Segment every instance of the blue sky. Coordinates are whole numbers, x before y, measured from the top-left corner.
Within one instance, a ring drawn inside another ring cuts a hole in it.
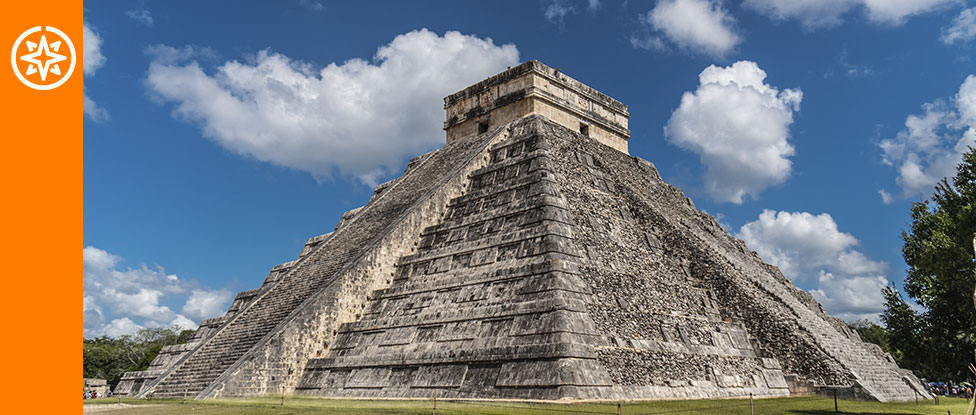
[[[910,203],[930,195],[933,181],[952,171],[960,150],[976,139],[976,4],[970,1],[785,0],[535,1],[489,2],[334,2],[298,0],[269,2],[108,1],[86,2],[84,159],[85,335],[122,335],[140,328],[176,324],[189,327],[223,312],[235,292],[258,287],[271,266],[294,259],[307,238],[330,231],[343,212],[366,203],[374,185],[399,175],[409,158],[443,145],[441,97],[519,62],[535,58],[629,105],[632,154],[654,162],[666,180],[682,188],[696,203],[816,297],[834,314],[851,319],[875,316],[881,307],[879,288],[890,280],[900,285],[906,270],[899,251]]]

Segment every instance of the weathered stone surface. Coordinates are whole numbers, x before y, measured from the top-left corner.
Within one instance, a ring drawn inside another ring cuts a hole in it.
[[[444,124],[448,144],[460,138],[479,134],[481,129],[489,129],[532,115],[541,115],[554,122],[626,153],[630,136],[628,125],[629,114],[626,105],[564,74],[537,61],[530,61],[491,77],[445,98],[444,103],[447,119]]]
[[[552,118],[538,114],[515,118],[479,134],[454,136],[444,148],[413,160],[402,177],[379,186],[366,206],[346,213],[333,232],[309,239],[296,261],[276,266],[260,288],[239,294],[226,316],[207,322],[188,345],[164,349],[149,371],[126,374],[121,388],[133,395],[180,396],[186,391],[197,397],[258,395],[283,390],[321,396],[449,397],[553,399],[633,399],[771,396],[806,393],[826,385],[855,385],[862,395],[883,401],[913,399],[917,380],[872,345],[867,345],[805,293],[695,207],[681,191],[663,181],[651,162],[634,158]],[[473,108],[445,124],[449,128],[517,104],[517,99],[477,92],[502,87],[542,64],[532,62],[447,98],[447,107],[494,99],[481,114]],[[594,91],[583,94],[612,110],[626,114],[626,107]],[[580,115],[570,110],[556,118]]]

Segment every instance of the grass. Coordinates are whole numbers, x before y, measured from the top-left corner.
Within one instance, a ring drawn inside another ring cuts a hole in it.
[[[347,414],[432,414],[433,402],[429,400],[349,400],[295,397],[286,397],[282,408],[280,397],[194,401],[182,405],[182,400],[152,400],[122,399],[129,407],[100,411],[96,413],[108,415],[130,414],[145,415],[191,414],[196,415],[254,414],[258,415]],[[466,414],[500,415],[512,414],[616,414],[616,403],[583,403],[561,404],[496,401],[439,401],[437,405],[437,415]],[[709,414],[750,415],[749,399],[723,399],[719,400],[703,400],[624,402],[621,406],[621,414]],[[883,403],[839,400],[839,413],[865,415],[894,415],[899,414],[966,415],[967,402],[960,398],[942,398],[939,406],[932,401],[900,403]],[[793,397],[785,398],[754,400],[755,414],[827,415],[835,413],[833,399],[820,397]],[[85,402],[86,406],[116,403],[116,399],[108,398]]]

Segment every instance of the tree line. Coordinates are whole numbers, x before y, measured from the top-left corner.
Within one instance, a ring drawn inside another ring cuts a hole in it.
[[[175,326],[170,328],[141,329],[134,335],[125,335],[115,338],[105,336],[89,339],[83,339],[83,378],[93,378],[106,379],[113,390],[124,372],[145,370],[157,355],[163,346],[184,343],[191,339],[195,330],[183,330]]]
[[[913,203],[910,210],[911,224],[902,233],[902,253],[908,267],[904,285],[905,295],[919,306],[913,306],[892,283],[883,289],[884,309],[881,319],[883,326],[864,321],[849,324],[866,340],[877,344],[892,355],[901,367],[913,370],[917,376],[933,381],[960,381],[973,378],[966,366],[973,361],[976,347],[976,313],[974,309],[973,292],[976,281],[976,263],[974,259],[974,235],[976,231],[976,149],[970,148],[964,155],[953,178],[944,178],[937,184],[931,199]]]

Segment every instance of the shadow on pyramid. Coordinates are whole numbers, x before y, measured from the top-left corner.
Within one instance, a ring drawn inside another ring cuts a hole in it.
[[[680,190],[664,182],[650,162],[627,155],[627,106],[538,62],[529,61],[445,98],[447,146],[412,160],[401,177],[379,186],[366,206],[346,213],[333,232],[310,239],[297,260],[274,267],[261,287],[238,295],[225,316],[204,321],[189,344],[165,347],[147,371],[126,373],[115,392],[129,396],[202,398],[289,393],[335,397],[415,397],[535,399],[550,400],[705,398],[747,396],[767,397],[839,392],[844,396],[894,402],[928,396],[916,378],[875,345],[864,342],[840,320],[832,317],[812,298],[694,206]]]

